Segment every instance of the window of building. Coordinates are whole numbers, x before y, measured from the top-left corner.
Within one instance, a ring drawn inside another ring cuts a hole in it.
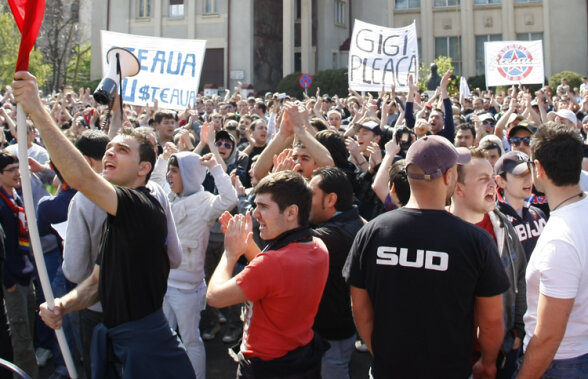
[[[460,5],[460,0],[434,0],[434,7],[436,8],[447,7],[451,7]]]
[[[179,18],[184,17],[184,0],[170,0],[169,3],[170,4],[169,9],[169,17],[172,18]]]
[[[395,4],[395,8],[398,9],[419,9],[420,7],[420,0],[396,0]]]
[[[515,3],[531,3],[540,2],[543,0],[515,0]]]
[[[503,1],[501,0],[475,0],[474,3],[475,4],[479,5],[494,4],[499,4]]]
[[[460,48],[461,44],[460,37],[435,37],[435,56],[446,56],[451,57],[455,75],[461,75],[462,70],[461,65],[462,65]]]
[[[476,75],[480,75],[485,73],[485,61],[484,46],[484,42],[497,41],[502,41],[502,34],[492,34],[490,35],[484,35],[476,36],[475,40],[476,70]]]
[[[151,0],[138,0],[138,17],[141,18],[151,17]]]
[[[335,3],[335,24],[340,25],[345,25],[346,16],[346,5],[344,1],[340,0],[336,0]]]
[[[530,32],[528,33],[517,33],[516,35],[516,39],[520,41],[528,41],[543,40],[543,32],[538,32],[532,33],[534,32]]]
[[[203,10],[203,14],[207,15],[214,14],[218,14],[218,7],[217,0],[203,0],[204,9]]]

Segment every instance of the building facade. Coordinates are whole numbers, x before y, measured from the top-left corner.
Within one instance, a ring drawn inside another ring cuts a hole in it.
[[[172,38],[203,39],[207,41],[207,49],[200,84],[215,84],[222,88],[232,88],[239,82],[253,85],[256,91],[274,90],[281,77],[293,72],[313,73],[325,69],[347,67],[347,49],[354,19],[390,27],[401,27],[416,21],[421,62],[428,64],[437,56],[444,55],[452,57],[456,73],[468,77],[484,73],[484,41],[543,39],[546,77],[567,69],[584,75],[588,74],[588,9],[587,0],[129,0],[93,1],[92,34],[92,74],[94,78],[100,77],[100,30]]]

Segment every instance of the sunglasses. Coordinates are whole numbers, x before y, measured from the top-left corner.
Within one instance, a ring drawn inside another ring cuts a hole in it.
[[[516,146],[520,146],[522,143],[527,146],[530,146],[531,137],[522,137],[524,138],[518,137],[512,137],[510,138],[509,139],[509,143],[512,145]]]
[[[490,126],[494,127],[495,125],[495,123],[488,121],[483,121],[482,124],[486,126]]]
[[[215,143],[216,147],[220,147],[223,146],[227,149],[232,149],[232,144],[228,142],[218,141],[216,142]]]

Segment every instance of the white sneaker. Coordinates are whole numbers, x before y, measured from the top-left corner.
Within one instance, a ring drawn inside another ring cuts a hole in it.
[[[40,347],[38,347],[35,351],[36,358],[37,360],[37,364],[39,367],[43,367],[47,365],[48,361],[53,357],[53,354],[51,350]]]

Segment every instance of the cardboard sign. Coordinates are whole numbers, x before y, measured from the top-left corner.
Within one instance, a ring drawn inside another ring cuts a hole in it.
[[[351,41],[349,56],[348,74],[349,88],[358,91],[380,91],[384,85],[385,90],[389,91],[392,85],[396,85],[396,91],[408,91],[408,75],[413,74],[414,83],[418,81],[419,60],[416,27],[415,22],[408,26],[401,28],[389,28],[366,23],[359,20],[355,20]]]
[[[104,77],[107,69],[106,52],[112,47],[122,47],[132,52],[139,60],[141,69],[138,75],[123,80],[121,91],[124,103],[138,105],[146,105],[158,100],[160,108],[169,109],[185,109],[188,105],[192,106],[196,101],[207,41],[201,40],[176,39],[134,35],[105,31],[101,31],[102,69]]]

